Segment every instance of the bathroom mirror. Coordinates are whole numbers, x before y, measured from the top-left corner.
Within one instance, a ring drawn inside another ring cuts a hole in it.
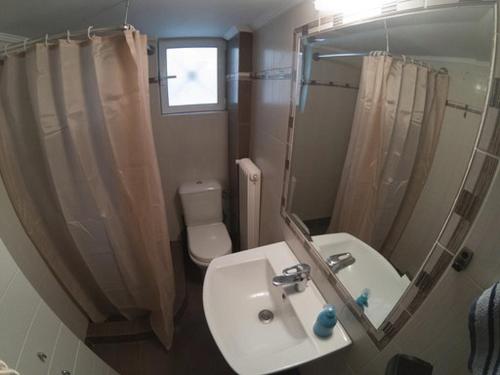
[[[390,16],[298,36],[297,77],[292,102],[291,149],[288,156],[283,213],[323,261],[335,282],[339,282],[375,330],[379,329],[408,288],[413,283],[436,242],[456,199],[467,171],[481,126],[490,83],[495,36],[495,8],[490,2],[477,5],[446,7]]]

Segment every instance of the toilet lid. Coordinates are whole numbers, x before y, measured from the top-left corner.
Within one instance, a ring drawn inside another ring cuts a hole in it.
[[[232,247],[231,241],[225,225],[222,223],[215,223],[213,224],[201,225],[189,227],[187,229],[189,250],[192,256],[203,262],[210,262],[212,259],[231,253]]]

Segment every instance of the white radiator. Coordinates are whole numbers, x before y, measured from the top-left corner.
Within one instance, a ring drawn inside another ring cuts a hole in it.
[[[259,243],[260,211],[261,177],[261,171],[250,159],[245,158],[236,161],[239,167],[239,198],[240,248],[243,250],[258,247]]]

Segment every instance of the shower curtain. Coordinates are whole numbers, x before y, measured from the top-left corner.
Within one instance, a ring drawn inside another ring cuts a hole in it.
[[[386,54],[372,54],[364,58],[360,85],[348,150],[328,232],[349,232],[387,256],[392,253],[409,220],[429,174],[437,145],[443,119],[448,91],[449,77],[445,71],[436,72],[426,65],[392,57]]]
[[[26,231],[50,268],[66,290],[93,322],[100,322],[112,315],[120,314],[129,319],[149,315],[152,327],[164,346],[169,348],[172,343],[174,282],[163,196],[153,140],[149,101],[146,37],[133,29],[116,34],[84,41],[60,41],[54,45],[39,44],[25,53],[8,56],[0,67],[0,171],[13,205]]]

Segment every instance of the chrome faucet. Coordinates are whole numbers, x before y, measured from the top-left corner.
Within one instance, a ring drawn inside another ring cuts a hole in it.
[[[294,266],[284,269],[282,275],[273,276],[272,283],[275,286],[279,286],[294,285],[295,290],[298,292],[304,291],[307,285],[307,282],[310,278],[310,273],[311,269],[309,265],[304,263],[301,263]]]
[[[352,254],[347,252],[345,253],[333,254],[326,259],[327,264],[333,272],[338,272],[338,271],[355,263],[355,259],[352,255]]]

